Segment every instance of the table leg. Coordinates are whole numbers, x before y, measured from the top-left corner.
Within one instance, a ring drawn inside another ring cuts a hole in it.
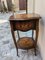
[[[37,42],[38,38],[39,28],[39,19],[36,23],[36,37],[35,46],[34,51],[35,49],[35,57],[37,55],[36,52]]]
[[[16,42],[14,31],[12,22],[10,22],[11,30],[12,35],[15,46],[16,46],[17,56],[19,56],[18,53],[18,48]]]

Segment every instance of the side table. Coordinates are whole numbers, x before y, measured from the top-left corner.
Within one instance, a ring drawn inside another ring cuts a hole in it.
[[[39,28],[39,21],[41,17],[40,16],[40,15],[33,13],[35,14],[31,13],[33,14],[16,14],[15,16],[11,15],[13,16],[10,16],[9,21],[10,21],[11,31],[14,43],[16,47],[17,53],[18,56],[18,48],[21,49],[28,49],[26,50],[33,48],[34,48],[35,54],[36,56],[36,49],[38,36]],[[32,37],[24,37],[20,38],[19,34],[18,30],[19,32],[19,30],[25,32],[29,30],[32,30]],[[16,43],[16,39],[14,38],[16,38],[14,32],[15,31],[17,30],[18,36],[18,41]],[[35,40],[33,39],[34,29],[36,32],[36,36]]]

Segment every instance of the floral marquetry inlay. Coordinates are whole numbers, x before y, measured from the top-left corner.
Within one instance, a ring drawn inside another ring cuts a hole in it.
[[[35,22],[31,21],[32,22],[28,22],[24,23],[26,22],[19,23],[21,22],[16,22],[15,27],[15,29],[23,31],[26,31],[30,29],[34,29],[35,25]]]

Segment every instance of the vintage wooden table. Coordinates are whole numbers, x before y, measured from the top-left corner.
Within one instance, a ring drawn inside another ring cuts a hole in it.
[[[16,14],[14,17],[13,15],[9,17],[11,18],[9,18],[11,29],[12,35],[15,46],[16,46],[17,54],[18,56],[18,48],[23,49],[28,49],[26,50],[33,48],[34,48],[35,54],[36,56],[36,49],[38,36],[39,28],[39,21],[41,17],[37,14],[33,13],[35,14],[31,13],[33,14]],[[19,30],[25,32],[29,30],[32,30],[32,37],[24,37],[20,38],[19,34],[18,30],[19,32]],[[17,30],[18,36],[18,41],[16,43],[16,39],[14,38],[16,38],[14,32],[15,31]],[[35,41],[33,37],[34,32],[35,29],[36,33],[36,36]]]

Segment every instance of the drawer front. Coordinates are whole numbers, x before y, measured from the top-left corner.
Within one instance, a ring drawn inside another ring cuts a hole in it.
[[[16,22],[15,25],[14,30],[26,31],[33,29],[34,31],[36,28],[36,22],[35,21],[32,21],[28,22]]]

